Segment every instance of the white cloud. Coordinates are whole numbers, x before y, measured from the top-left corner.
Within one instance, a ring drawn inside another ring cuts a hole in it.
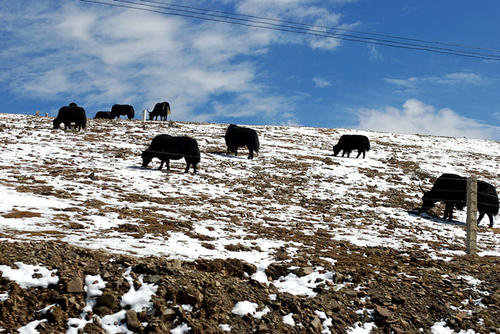
[[[409,99],[403,104],[402,109],[391,107],[387,107],[381,110],[375,109],[361,109],[358,111],[359,123],[358,128],[368,130],[382,131],[407,134],[422,134],[446,136],[491,139],[499,140],[500,136],[500,128],[482,123],[476,120],[461,116],[449,108],[445,108],[438,110],[432,106],[415,99]]]
[[[373,59],[381,59],[382,57],[381,53],[378,50],[375,45],[371,44],[366,44],[367,47],[370,53],[370,58]]]
[[[384,81],[395,85],[407,88],[414,88],[415,86],[415,78],[403,79],[398,79],[384,78]]]
[[[480,85],[484,83],[484,79],[480,76],[474,73],[458,72],[460,73],[454,73],[446,75],[444,77],[440,83],[445,83],[458,84],[462,83],[476,85]]]
[[[322,88],[326,87],[331,86],[331,83],[323,78],[316,77],[312,79],[316,87]]]
[[[468,72],[458,72],[439,76],[417,77],[412,77],[405,79],[384,78],[385,82],[406,88],[414,88],[420,84],[433,84],[454,85],[458,85],[462,84],[473,85],[477,86],[489,83],[489,80],[484,78],[477,74]]]
[[[237,11],[244,14],[248,14],[261,17],[279,19],[292,22],[311,22],[315,27],[309,27],[308,31],[311,33],[322,33],[328,28],[335,27],[348,29],[352,25],[339,25],[343,15],[331,11],[324,8],[324,1],[312,0],[245,0],[243,1],[238,1],[236,7]],[[322,37],[311,35],[299,35],[288,33],[282,33],[275,36],[275,41],[283,43],[305,43],[314,49],[322,49],[333,50],[339,47],[341,43],[340,39]],[[329,3],[333,5],[339,5],[350,2],[355,2],[355,0],[334,0]],[[269,21],[273,24],[278,22]],[[308,29],[308,26],[303,27]],[[287,25],[287,23],[282,24]]]
[[[252,57],[266,53],[275,43],[302,43],[314,48],[334,49],[341,43],[336,39],[312,38],[299,35],[202,21],[192,24],[183,18],[79,2],[46,2],[34,4],[28,1],[0,3],[0,16],[3,22],[0,32],[5,37],[0,43],[0,63],[7,69],[0,79],[12,92],[23,98],[37,98],[56,101],[74,101],[92,111],[108,108],[115,103],[131,103],[138,109],[145,107],[152,108],[155,102],[167,100],[171,103],[174,119],[203,119],[226,112],[231,116],[245,115],[274,117],[276,122],[287,122],[295,117],[282,116],[294,113],[299,96],[277,95],[274,88],[267,85],[266,74]],[[248,0],[233,2],[236,9],[247,14],[282,17],[329,26],[338,26],[342,15],[324,9],[321,0]],[[226,107],[210,102],[223,94],[231,96]],[[218,106],[214,111],[206,109],[205,105]],[[205,110],[201,114],[193,112],[201,107]],[[332,3],[339,4],[350,1],[339,0]]]
[[[223,104],[216,102],[213,103],[214,114],[209,116],[221,116],[237,118],[240,117],[252,117],[256,115],[264,115],[269,121],[281,124],[298,124],[298,120],[293,112],[294,106],[300,102],[303,98],[303,96],[284,97],[278,96],[271,96],[263,97],[260,94],[248,93],[246,94],[241,94],[235,99],[234,103],[228,104],[230,103]],[[205,119],[197,119],[202,121]]]

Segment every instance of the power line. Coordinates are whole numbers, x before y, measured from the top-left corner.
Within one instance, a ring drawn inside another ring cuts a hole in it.
[[[162,5],[166,5],[174,7],[190,9],[209,13],[210,12],[230,15],[236,17],[244,17],[256,19],[289,24],[321,29],[340,31],[345,32],[362,34],[370,36],[376,36],[401,40],[431,44],[456,47],[494,52],[500,52],[500,50],[460,44],[420,39],[387,34],[376,33],[350,29],[335,27],[327,27],[292,21],[280,19],[263,17],[254,15],[242,14],[216,10],[200,8],[191,6],[180,5],[165,1],[139,0],[137,1]]]
[[[142,2],[140,5],[170,10],[178,11],[190,14],[201,15],[245,22],[259,24],[264,24],[273,27],[288,29],[299,29],[300,31],[323,34],[330,36],[337,37],[361,39],[366,42],[374,40],[378,42],[392,44],[396,43],[400,45],[416,48],[430,48],[446,52],[457,52],[457,50],[448,48],[430,46],[405,42],[399,42],[392,40],[360,36],[349,34],[330,33],[326,30],[332,30],[332,28],[327,28],[288,21],[265,18],[254,16],[249,16],[254,18],[259,18],[262,20],[271,21],[288,22],[288,25],[272,23],[251,19],[246,19],[238,18],[238,16],[248,16],[248,15],[233,14],[226,12],[214,11],[216,12],[225,13],[222,15],[205,13],[208,12],[215,12],[213,11],[194,7],[175,5],[168,5],[162,2],[147,0],[138,0]],[[500,55],[485,55],[478,52],[466,51],[460,51],[475,55],[496,57],[500,57]],[[129,0],[111,0],[113,1],[125,3],[135,4],[137,3]],[[146,3],[162,4],[162,6],[157,5],[141,4]],[[175,7],[188,8],[190,10],[182,9],[178,9]],[[309,29],[302,27],[307,25]],[[346,29],[341,29],[344,31],[349,31]],[[313,26],[316,29],[312,29]]]
[[[204,9],[178,9],[172,6],[164,5],[143,4],[149,2],[153,1],[139,0],[143,3],[125,0],[107,0],[114,2],[112,3],[102,0],[79,0],[84,2],[145,11],[210,21],[277,31],[295,33],[319,37],[323,37],[341,40],[398,48],[431,52],[435,53],[446,54],[479,59],[500,61],[500,55],[490,54],[447,48],[412,43],[402,42],[385,39],[375,38],[371,38],[349,34],[331,33],[324,31],[309,29],[300,26],[277,24],[251,19],[244,19],[224,13],[224,15],[203,13],[196,12]],[[275,20],[273,19],[262,18],[265,20]],[[211,9],[205,11],[214,12]],[[476,47],[466,47],[473,49]]]
[[[498,58],[500,55],[487,55],[476,52],[459,50],[447,48],[430,46],[384,39],[360,36],[349,34],[330,33],[326,30],[336,30],[348,32],[356,32],[352,30],[337,28],[329,28],[283,20],[273,19],[255,16],[230,13],[229,12],[215,11],[199,8],[187,6],[173,5],[161,2],[148,0],[138,0],[144,3],[164,4],[162,6],[144,5],[147,6],[184,12],[190,14],[205,15],[207,16],[247,22],[251,23],[264,24],[274,27],[284,28],[299,29],[302,31],[323,34],[334,37],[346,37],[360,39],[364,40],[366,42],[375,40],[375,41],[383,43],[396,43],[403,46],[418,48],[431,48],[437,50],[448,52],[464,52],[475,55],[494,57]],[[238,18],[238,16],[257,18],[261,20],[283,22],[281,23],[293,24],[291,25],[276,24],[265,22]],[[408,40],[413,40],[397,36],[377,34],[377,35],[392,38]],[[452,45],[447,43],[436,42],[420,40],[421,42],[445,45]],[[219,15],[203,13],[199,13],[199,11],[224,13],[224,15]],[[129,3],[135,3],[129,0],[111,0],[114,1]],[[192,10],[176,9],[175,7],[194,9],[194,13]],[[460,47],[471,49],[477,49],[476,47],[462,46]],[[300,26],[306,26],[311,28],[307,30]],[[359,32],[363,34],[370,34],[372,33]],[[500,52],[496,50],[490,50],[494,52]]]
[[[125,5],[113,3],[106,3],[102,1],[97,1],[81,0],[81,1],[105,4],[113,6],[137,9],[171,15],[183,16],[186,17],[211,21],[227,23],[266,29],[298,33],[343,40],[359,42],[393,47],[427,51],[439,53],[492,60],[500,60],[500,55],[491,55],[475,52],[413,44],[394,41],[343,34],[329,33],[324,31],[312,30],[306,30],[305,28],[294,26],[288,26],[273,24],[266,22],[238,18],[234,16],[247,16],[239,14],[229,14],[232,16],[227,16],[228,12],[215,11],[186,6],[174,5],[174,7],[179,7],[193,9],[197,11],[214,12],[224,13],[226,15],[219,15],[195,12],[191,10],[173,8],[167,5],[162,6],[145,4],[144,3],[160,3],[156,1],[138,0],[142,3],[124,0],[107,0],[122,3],[128,3],[129,5]],[[173,11],[175,12],[166,12],[155,9],[130,6],[130,5],[143,6]],[[266,20],[276,20],[274,19],[262,18]]]

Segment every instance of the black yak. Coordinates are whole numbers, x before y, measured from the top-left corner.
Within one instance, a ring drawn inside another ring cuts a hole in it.
[[[337,144],[333,147],[333,151],[335,157],[342,149],[342,156],[343,158],[346,152],[348,158],[352,150],[358,149],[358,153],[357,158],[362,154],[365,159],[365,152],[370,150],[370,144],[369,140],[366,136],[362,135],[342,135]]]
[[[148,149],[142,152],[142,158],[143,160],[142,167],[147,167],[151,160],[155,157],[161,160],[159,170],[163,169],[162,168],[165,161],[168,169],[170,171],[169,160],[178,160],[185,157],[186,165],[185,173],[187,173],[192,164],[194,172],[196,174],[197,166],[200,160],[200,153],[197,141],[195,139],[185,136],[174,137],[166,134],[161,134],[154,137]]]
[[[122,105],[116,104],[112,106],[111,111],[111,117],[112,119],[116,118],[120,118],[121,115],[126,115],[129,119],[133,119],[135,114],[134,109],[131,105],[125,105],[127,104]]]
[[[114,117],[112,116],[110,111],[98,111],[95,116],[94,119],[113,119]]]
[[[227,154],[234,153],[237,157],[237,151],[238,147],[244,147],[246,146],[249,152],[248,159],[253,159],[253,152],[259,152],[260,145],[257,133],[256,131],[250,128],[245,127],[241,127],[234,124],[230,124],[227,129],[225,135],[225,140],[227,147]]]
[[[171,112],[169,103],[165,101],[166,102],[161,102],[156,104],[153,110],[154,111],[149,112],[149,120],[157,120],[158,116],[160,117],[160,120],[167,120],[167,116],[172,113]]]
[[[455,174],[445,173],[440,176],[435,182],[431,190],[424,193],[422,207],[417,210],[420,212],[425,212],[432,208],[436,202],[444,202],[445,208],[443,219],[452,220],[454,207],[461,210],[466,206],[467,186],[467,178]],[[484,181],[478,180],[477,185],[477,208],[479,215],[477,222],[479,224],[485,214],[489,216],[489,227],[493,227],[493,216],[498,214],[499,210],[499,200],[494,186]]]
[[[75,129],[82,130],[80,129],[85,129],[87,120],[86,115],[84,108],[78,106],[74,103],[70,103],[69,106],[64,106],[59,109],[57,117],[54,119],[53,124],[54,129],[59,129],[61,123],[64,123],[66,130],[67,128],[71,129],[71,124],[74,123],[75,125]]]

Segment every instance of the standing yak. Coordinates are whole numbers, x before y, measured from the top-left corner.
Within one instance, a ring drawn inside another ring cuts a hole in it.
[[[333,146],[333,150],[334,156],[337,156],[341,149],[343,158],[346,152],[348,158],[351,152],[351,151],[357,149],[358,153],[357,158],[362,154],[365,159],[365,152],[370,150],[370,144],[369,140],[366,136],[362,135],[342,135],[337,144]]]
[[[53,120],[53,129],[59,129],[61,123],[64,123],[65,129],[69,128],[70,129],[72,128],[71,124],[74,123],[75,125],[75,130],[78,129],[78,131],[85,129],[87,120],[86,115],[84,108],[77,106],[76,103],[71,103],[67,106],[64,106],[59,109],[57,117]]]
[[[245,127],[241,127],[234,124],[230,124],[226,132],[225,136],[225,140],[227,147],[227,154],[234,153],[237,157],[237,151],[238,147],[247,147],[249,152],[248,159],[253,159],[253,152],[259,152],[260,145],[257,133],[256,131],[250,128]]]
[[[467,186],[467,179],[456,174],[446,173],[438,177],[430,191],[424,193],[422,200],[422,207],[417,210],[420,212],[425,212],[432,208],[436,202],[444,202],[445,208],[443,219],[452,220],[453,211],[455,207],[461,211],[466,206]],[[477,221],[478,225],[486,213],[490,222],[489,227],[493,227],[493,216],[498,214],[499,210],[499,200],[494,186],[484,181],[478,180],[477,185],[477,207],[479,214]]]
[[[114,117],[112,116],[110,111],[98,111],[95,116],[94,119],[113,119]]]
[[[200,153],[197,141],[195,139],[185,136],[174,137],[166,134],[161,134],[154,137],[148,149],[142,152],[142,158],[143,160],[142,167],[146,168],[153,158],[155,157],[161,160],[159,170],[162,169],[164,162],[166,162],[167,170],[171,170],[169,164],[170,160],[178,160],[184,157],[186,164],[185,174],[189,171],[190,166],[193,166],[194,173],[196,173],[197,165],[200,160]]]
[[[110,115],[112,119],[116,118],[120,118],[121,115],[126,115],[129,119],[133,119],[135,114],[134,108],[130,105],[125,105],[116,104],[112,106]]]
[[[164,102],[157,103],[154,108],[153,111],[149,112],[149,120],[157,120],[158,116],[160,117],[160,120],[165,120],[166,122],[168,115],[172,114],[171,113],[170,106],[168,102],[164,101]]]

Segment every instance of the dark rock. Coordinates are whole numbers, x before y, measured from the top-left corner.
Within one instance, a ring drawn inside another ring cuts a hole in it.
[[[188,304],[196,307],[200,305],[200,304],[203,300],[204,297],[202,293],[196,289],[184,287],[184,288],[178,291],[177,296],[177,302],[181,304]]]
[[[393,313],[386,308],[378,305],[375,308],[375,313],[384,318],[389,318],[393,316]]]
[[[176,312],[173,308],[162,308],[161,313],[162,319],[169,320],[167,321],[171,321],[175,319],[177,313]]]
[[[66,314],[62,311],[60,307],[56,306],[55,306],[48,311],[46,316],[49,322],[54,323],[64,320],[65,320],[66,316]]]
[[[272,263],[266,268],[265,273],[268,277],[272,278],[272,280],[276,280],[281,277],[287,276],[290,271],[288,268],[288,265],[285,265],[277,263]]]
[[[113,312],[109,307],[105,306],[95,306],[93,310],[96,314],[102,317],[103,316],[109,315],[113,313]]]
[[[136,331],[141,328],[141,324],[138,319],[137,314],[135,310],[129,309],[131,310],[127,310],[126,315],[127,328],[135,332]]]
[[[269,333],[269,328],[267,324],[263,321],[259,324],[257,331],[257,333]]]
[[[155,284],[159,282],[161,280],[161,276],[159,275],[146,275],[144,278],[144,282],[150,284]]]
[[[102,328],[98,326],[98,324],[92,322],[87,324],[86,324],[83,331],[85,333],[100,334],[104,334],[106,333]]]
[[[311,274],[313,272],[313,268],[311,267],[302,267],[293,271],[293,273],[300,277],[302,277]]]
[[[66,291],[69,293],[80,293],[84,292],[83,286],[83,282],[81,278],[75,278],[67,283],[66,287]]]
[[[313,329],[317,332],[321,332],[322,331],[322,327],[321,320],[317,317],[315,316],[311,322],[311,325]]]
[[[111,309],[113,309],[117,308],[117,301],[115,296],[111,294],[107,293],[104,293],[104,294],[97,298],[97,306],[105,306]]]

